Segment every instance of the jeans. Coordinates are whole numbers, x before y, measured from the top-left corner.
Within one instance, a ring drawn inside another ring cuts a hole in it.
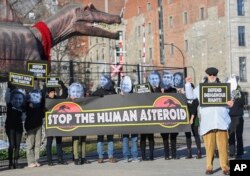
[[[128,160],[130,155],[130,151],[131,153],[131,154],[134,160],[137,160],[138,158],[138,148],[137,144],[138,136],[139,135],[133,134],[131,136],[131,149],[129,149],[129,135],[123,135],[123,155],[125,160]]]
[[[103,159],[103,149],[104,135],[98,135],[97,142],[97,149],[98,157],[99,159]],[[113,140],[113,135],[107,135],[108,147],[108,156],[109,158],[113,158],[114,147]]]

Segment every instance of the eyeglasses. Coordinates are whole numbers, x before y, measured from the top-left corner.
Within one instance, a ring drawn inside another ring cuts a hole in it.
[[[217,74],[209,74],[209,76],[217,76]]]

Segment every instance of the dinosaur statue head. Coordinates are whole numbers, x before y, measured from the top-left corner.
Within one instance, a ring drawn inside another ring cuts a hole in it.
[[[100,26],[95,24],[101,23],[108,24],[108,25],[113,24],[120,24],[121,20],[120,16],[116,15],[112,15],[104,12],[99,11],[91,4],[84,7],[85,8],[80,8],[80,7],[76,9],[76,20],[73,26],[76,32],[80,35],[96,36],[109,38],[114,39],[118,39],[120,33],[116,32],[111,32],[102,28],[96,26]]]

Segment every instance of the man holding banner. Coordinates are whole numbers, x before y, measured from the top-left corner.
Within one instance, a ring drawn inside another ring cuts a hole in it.
[[[201,120],[200,127],[200,133],[203,137],[206,151],[206,170],[205,175],[209,175],[213,174],[213,160],[215,148],[216,144],[218,149],[219,155],[220,165],[224,175],[229,175],[230,173],[228,163],[228,129],[231,121],[230,119],[228,107],[233,107],[233,101],[227,101],[224,107],[219,107],[214,101],[214,105],[210,103],[210,106],[206,106],[200,107]],[[205,98],[204,94],[199,94],[202,93],[200,89],[201,86],[196,87],[194,90],[191,86],[192,78],[187,76],[186,81],[185,89],[186,91],[186,95],[188,99],[193,99],[198,98],[201,104]],[[218,71],[219,70],[213,67],[209,67],[205,71],[208,76],[207,82],[207,87],[212,83],[216,84],[220,87],[219,80],[217,77]],[[215,87],[215,86],[208,91],[209,93],[213,90],[217,91],[221,89]],[[219,93],[215,93],[212,95],[220,95]],[[215,101],[217,97],[213,97]]]

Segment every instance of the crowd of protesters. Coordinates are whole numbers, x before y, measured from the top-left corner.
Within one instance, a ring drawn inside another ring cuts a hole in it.
[[[192,131],[185,133],[187,148],[186,160],[192,158],[192,145],[191,132],[194,137],[197,149],[196,158],[198,159],[202,158],[200,134],[203,138],[205,146],[207,164],[205,173],[209,175],[213,173],[213,160],[216,144],[218,149],[221,167],[224,175],[228,175],[229,171],[228,160],[229,156],[240,158],[244,153],[242,136],[244,123],[243,115],[244,99],[239,86],[236,88],[237,95],[231,100],[227,102],[228,107],[206,107],[198,108],[199,104],[199,86],[195,87],[192,82],[192,77],[186,77],[185,82],[183,73],[173,74],[166,70],[163,70],[162,77],[158,71],[152,71],[148,77],[148,82],[152,93],[182,93],[186,96],[189,114],[189,120]],[[56,95],[56,88],[46,88],[44,83],[42,90],[40,87],[37,80],[33,91],[26,92],[23,90],[15,88],[10,82],[8,85],[8,90],[6,94],[7,110],[7,116],[5,128],[9,141],[8,157],[9,159],[9,169],[19,168],[18,162],[21,138],[25,129],[27,148],[27,157],[28,167],[40,167],[39,156],[41,141],[43,120],[46,111],[45,104],[46,99],[64,99],[73,100],[86,97],[86,91],[81,83],[73,83],[67,88],[62,81],[59,81],[61,91],[60,95]],[[122,134],[122,149],[125,162],[137,162],[149,160],[154,160],[154,133],[146,134]],[[128,75],[123,78],[120,85],[120,92],[116,91],[114,83],[109,75],[102,75],[100,79],[100,86],[90,96],[97,96],[101,97],[113,94],[118,94],[122,95],[130,93],[133,93],[133,83]],[[86,136],[72,136],[73,159],[75,165],[90,164],[86,157]],[[164,154],[165,160],[175,159],[179,159],[176,146],[178,133],[161,133],[164,149]],[[219,71],[215,67],[211,67],[206,70],[207,78],[203,81],[206,83],[220,83],[217,75]],[[105,134],[97,136],[97,143],[98,163],[104,163],[103,148]],[[108,149],[108,161],[112,163],[117,162],[114,156],[114,142],[113,135],[107,135]],[[56,144],[58,163],[64,165],[69,164],[63,159],[62,141],[62,137],[56,136]],[[52,152],[52,148],[53,136],[48,136],[46,148],[48,165],[53,167]],[[148,139],[149,149],[149,158],[146,154],[146,139]],[[141,161],[139,157],[138,144],[139,139],[141,157]],[[129,147],[129,141],[131,138],[131,147]],[[201,114],[199,119],[198,112]]]

